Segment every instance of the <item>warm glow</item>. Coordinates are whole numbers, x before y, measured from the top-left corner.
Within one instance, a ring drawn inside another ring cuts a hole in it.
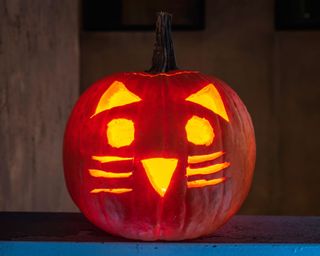
[[[187,167],[187,176],[200,175],[206,175],[215,173],[220,171],[230,166],[230,163],[226,162],[222,163],[221,163],[205,167],[197,168],[193,168]]]
[[[141,161],[146,173],[149,180],[151,184],[157,193],[162,197],[164,196],[166,192],[172,178],[172,176],[176,168],[178,161],[177,159],[163,158],[149,158],[151,159],[147,159],[141,160]]]
[[[94,189],[89,192],[92,193],[109,193],[120,194],[128,192],[130,192],[133,190],[129,188],[100,188],[98,189]]]
[[[100,161],[98,162],[104,163],[120,161],[133,160],[133,157],[126,157],[110,156],[92,156],[92,159],[95,160]]]
[[[131,176],[132,174],[132,172],[117,173],[113,172],[108,172],[100,170],[94,169],[89,169],[89,171],[90,175],[94,177],[109,178],[126,178]]]
[[[219,184],[225,181],[227,179],[224,177],[220,178],[219,178],[208,180],[203,180],[205,179],[192,181],[187,182],[188,189],[189,188],[197,188],[206,186],[215,185]]]
[[[210,84],[205,87],[197,92],[189,96],[186,100],[200,105],[212,111],[220,116],[229,122],[229,119],[223,102],[219,93],[213,84]]]
[[[189,156],[188,159],[188,163],[190,164],[201,163],[206,161],[210,161],[215,159],[223,155],[225,153],[222,151],[218,151],[220,152],[217,152],[205,155],[199,155]]]
[[[103,111],[111,109],[115,107],[121,106],[141,101],[141,98],[136,95],[128,90],[122,82],[116,81],[110,85],[110,86],[104,93],[100,99],[95,111],[94,116]]]
[[[198,117],[199,116],[193,116],[193,117],[189,119],[185,127],[186,132],[188,141],[196,145],[206,145],[206,146],[210,145],[213,141],[215,135],[212,127],[207,119]]]
[[[133,142],[134,138],[134,125],[133,121],[126,119],[120,118],[118,119],[114,119],[109,122],[107,126],[107,133],[108,143],[113,147],[119,148],[122,147],[130,145]]]

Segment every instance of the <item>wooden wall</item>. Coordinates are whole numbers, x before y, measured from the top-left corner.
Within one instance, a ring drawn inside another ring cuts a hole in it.
[[[114,72],[144,70],[150,66],[154,37],[153,32],[120,32],[94,33],[82,32],[80,38],[81,49],[79,62],[78,45],[78,0],[60,2],[35,0],[28,4],[21,0],[11,1],[0,0],[0,32],[0,210],[61,211],[71,211],[76,209],[67,194],[63,180],[61,158],[62,139],[65,122],[78,95],[79,73],[82,89],[103,76]],[[173,32],[178,65],[182,68],[200,70],[205,73],[217,76],[229,83],[238,93],[246,104],[254,121],[257,143],[257,160],[255,176],[250,194],[241,211],[247,214],[302,214],[319,215],[320,175],[317,159],[320,145],[319,127],[320,91],[319,61],[320,57],[320,32],[275,31],[273,27],[273,1],[222,0],[212,1],[207,0],[206,29],[202,31],[184,32]]]
[[[31,1],[19,0],[12,1],[0,0],[0,145],[0,210],[21,211],[50,211],[71,210],[75,209],[68,195],[64,184],[61,159],[62,139],[66,119],[78,95],[79,77],[78,17],[78,0],[58,1],[51,1],[35,0]]]
[[[278,157],[276,169],[277,171],[273,185],[276,197],[275,207],[280,214],[292,214],[301,215],[305,214],[314,215],[320,215],[320,188],[319,184],[320,180],[319,156],[320,152],[320,73],[320,31],[297,32],[297,31],[278,32],[275,34],[274,75],[275,76],[273,93],[274,101],[274,108],[273,112],[276,117],[276,122],[278,135],[277,148],[277,153]]]

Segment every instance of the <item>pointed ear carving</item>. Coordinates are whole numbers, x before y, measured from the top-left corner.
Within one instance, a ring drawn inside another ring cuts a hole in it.
[[[198,104],[210,110],[221,117],[228,122],[229,122],[229,118],[226,112],[226,110],[223,102],[219,93],[215,87],[212,83],[211,83],[206,86],[200,90],[186,98],[185,100],[188,101]]]
[[[129,104],[130,104],[141,101],[141,98],[127,89],[125,85],[121,82],[115,80],[103,94],[101,97],[97,106],[95,112],[91,117],[92,117],[106,110],[109,110],[115,107],[122,106]]]

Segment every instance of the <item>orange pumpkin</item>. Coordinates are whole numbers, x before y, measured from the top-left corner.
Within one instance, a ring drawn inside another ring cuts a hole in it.
[[[160,12],[157,23],[157,42],[154,54],[153,65],[149,72],[131,72],[114,74],[97,82],[82,95],[74,108],[67,125],[64,143],[64,165],[66,182],[73,200],[88,219],[102,229],[110,233],[128,238],[146,240],[177,240],[188,239],[210,234],[230,218],[240,207],[248,192],[252,178],[255,159],[255,143],[253,126],[249,115],[244,105],[234,91],[222,81],[202,74],[196,71],[177,70],[175,63],[170,33],[171,16]]]

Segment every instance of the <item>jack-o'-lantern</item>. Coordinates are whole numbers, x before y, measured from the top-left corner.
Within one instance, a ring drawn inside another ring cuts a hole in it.
[[[87,218],[98,227],[110,233],[128,238],[146,240],[176,240],[189,239],[210,234],[230,218],[239,208],[248,193],[252,178],[255,159],[255,143],[253,127],[250,117],[244,105],[234,91],[223,82],[195,71],[177,70],[170,34],[171,15],[160,13],[157,22],[157,37],[152,68],[147,72],[131,72],[114,74],[97,82],[82,95],[74,108],[67,125],[64,143],[64,164],[66,183],[73,200]]]

